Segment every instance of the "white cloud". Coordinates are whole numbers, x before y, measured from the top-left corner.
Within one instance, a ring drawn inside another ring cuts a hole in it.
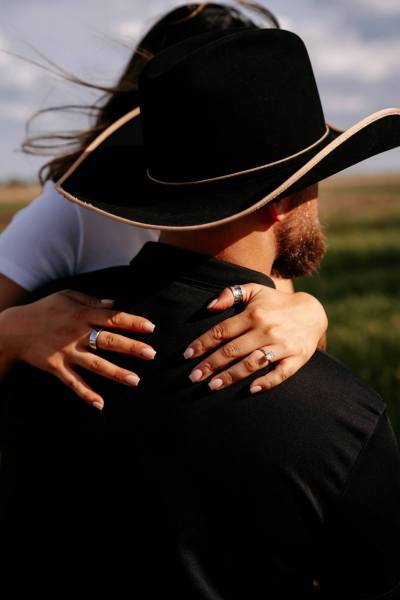
[[[340,40],[340,44],[336,39],[334,45],[328,40],[319,50],[316,56],[316,61],[326,74],[344,76],[365,82],[378,82],[388,78],[392,75],[397,77],[400,67],[400,40],[372,40],[368,42],[362,41],[351,34]]]
[[[0,35],[0,79],[2,86],[6,86],[13,89],[27,89],[38,79],[38,68],[8,53],[9,50],[6,38]]]
[[[113,33],[119,36],[136,40],[141,36],[144,30],[144,25],[142,19],[135,19],[131,20],[125,20],[121,22],[115,24],[113,28]]]
[[[313,65],[318,69],[320,74],[331,76],[336,76],[364,82],[380,82],[393,76],[397,80],[400,67],[400,38],[394,38],[384,39],[380,38],[368,39],[363,38],[353,30],[343,31],[338,35],[338,24],[318,21],[309,23],[302,29],[302,34],[310,53]]]
[[[334,94],[332,93],[325,96],[324,106],[327,114],[335,112],[336,113],[361,113],[368,110],[368,100],[365,96],[359,95],[348,95],[341,93]]]
[[[362,8],[368,11],[371,10],[375,12],[384,16],[393,16],[400,15],[400,0],[356,0],[356,3]]]
[[[10,102],[2,101],[0,104],[0,114],[8,120],[14,120],[18,121],[25,120],[31,116],[36,110],[34,107],[18,102]]]

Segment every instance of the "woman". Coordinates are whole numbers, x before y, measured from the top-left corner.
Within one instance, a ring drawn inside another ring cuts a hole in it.
[[[51,372],[69,386],[84,400],[101,409],[105,403],[74,369],[74,364],[127,385],[138,385],[138,374],[116,367],[113,362],[95,357],[88,347],[89,332],[93,327],[121,329],[121,336],[103,331],[97,337],[97,347],[114,352],[126,353],[148,360],[154,359],[155,351],[151,346],[140,343],[122,335],[123,330],[136,332],[151,331],[156,324],[148,323],[139,316],[112,311],[113,300],[94,298],[66,290],[28,304],[29,292],[54,279],[118,264],[126,264],[140,249],[144,242],[158,237],[155,233],[111,221],[67,202],[55,191],[53,182],[61,176],[95,137],[118,118],[138,105],[137,83],[139,74],[149,58],[174,43],[196,34],[211,30],[223,31],[230,27],[259,27],[254,21],[235,8],[211,3],[183,5],[170,12],[158,21],[142,39],[115,87],[103,88],[70,77],[74,82],[106,91],[101,104],[86,108],[97,115],[95,126],[76,136],[69,136],[69,140],[77,144],[74,151],[51,160],[40,169],[39,178],[44,185],[42,194],[28,207],[18,213],[0,239],[0,377],[5,375],[15,361],[22,360],[40,369]],[[276,280],[279,292],[252,284],[243,287],[247,306],[241,314],[225,322],[223,339],[208,331],[189,346],[184,356],[196,357],[213,348],[224,358],[217,362],[227,367],[232,360],[243,359],[260,346],[270,346],[278,366],[270,373],[252,383],[260,390],[272,387],[295,373],[313,354],[327,327],[327,319],[323,308],[314,297],[301,293],[293,294],[291,282]],[[251,2],[237,2],[263,17],[263,26],[279,27],[277,20],[269,11]],[[229,290],[225,290],[209,310],[224,310],[232,304],[233,298]],[[23,146],[27,152],[45,148],[29,138]],[[225,351],[221,343],[233,339],[235,353]],[[257,327],[251,315],[263,315],[264,328]],[[98,246],[104,250],[99,256]]]

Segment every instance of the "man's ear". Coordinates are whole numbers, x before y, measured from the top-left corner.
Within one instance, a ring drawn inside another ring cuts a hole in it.
[[[277,222],[281,222],[284,220],[286,212],[286,208],[284,204],[283,200],[271,202],[265,206],[266,215],[271,222],[273,224]]]

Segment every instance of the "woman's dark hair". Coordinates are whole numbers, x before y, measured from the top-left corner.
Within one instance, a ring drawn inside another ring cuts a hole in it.
[[[66,105],[39,110],[27,121],[27,133],[32,119],[45,112],[58,110],[83,113],[94,119],[94,125],[81,132],[46,133],[27,137],[22,144],[22,151],[29,154],[54,156],[56,150],[61,149],[62,153],[44,164],[39,171],[39,180],[42,186],[47,179],[58,180],[78,157],[86,146],[106,128],[121,116],[139,106],[137,85],[139,74],[149,59],[171,45],[194,35],[214,30],[220,30],[222,34],[227,29],[233,27],[280,27],[276,17],[267,9],[254,2],[238,0],[236,3],[258,17],[257,22],[246,15],[244,11],[232,6],[208,2],[188,4],[180,6],[169,12],[157,21],[141,40],[134,51],[116,85],[109,87],[94,84],[75,76],[47,59],[49,63],[55,67],[55,72],[73,83],[104,92],[93,105]],[[64,142],[55,144],[50,142],[56,140]]]

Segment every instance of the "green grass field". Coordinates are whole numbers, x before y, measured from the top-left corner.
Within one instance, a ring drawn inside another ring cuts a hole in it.
[[[380,393],[388,404],[390,415],[398,437],[400,439],[400,190],[400,177],[382,177],[376,178],[347,178],[337,179],[320,186],[320,210],[328,240],[328,252],[317,276],[297,282],[296,287],[314,294],[322,301],[329,316],[328,351],[350,366],[354,372],[366,381]]]
[[[320,185],[320,205],[321,219],[325,226],[328,240],[328,253],[317,276],[296,282],[296,288],[314,293],[323,303],[329,316],[328,351],[350,366],[354,372],[365,380],[383,396],[389,407],[390,417],[400,440],[400,188],[400,176],[382,176],[372,176],[335,178]],[[0,229],[7,223],[15,212],[38,193],[38,188],[0,187]]]

